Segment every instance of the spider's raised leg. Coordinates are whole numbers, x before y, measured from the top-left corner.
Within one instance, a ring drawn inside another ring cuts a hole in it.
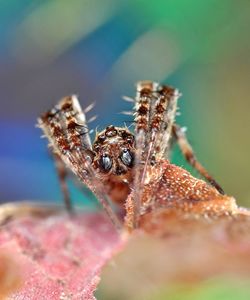
[[[159,84],[150,82],[139,82],[137,85],[137,91],[139,95],[136,97],[140,100],[136,102],[140,105],[135,107],[136,111],[136,125],[135,130],[136,136],[140,136],[140,132],[142,128],[145,132],[145,136],[141,160],[143,164],[142,182],[144,182],[145,177],[148,165],[152,165],[164,157],[168,147],[172,131],[172,127],[174,122],[179,94],[176,89],[166,86],[160,86]],[[141,106],[141,99],[145,99],[145,94],[148,95],[148,115],[141,115],[145,112],[143,104]],[[140,123],[143,119],[143,125],[146,124],[143,128]]]
[[[141,195],[143,186],[146,182],[148,166],[154,164],[162,158],[163,158],[169,143],[171,133],[176,111],[177,101],[179,95],[178,91],[167,86],[161,86],[157,83],[148,81],[142,81],[137,84],[137,93],[135,101],[135,127],[136,149],[137,149],[136,156],[136,160],[134,186],[134,217],[135,221],[134,226],[136,226],[136,218],[137,220],[141,209]]]
[[[151,164],[165,158],[170,146],[170,141],[172,133],[172,127],[174,123],[176,114],[177,104],[178,98],[181,96],[177,89],[168,86],[164,86],[159,86],[156,94],[157,100],[153,112],[152,119],[150,123],[150,129],[149,144],[153,144],[152,150],[149,154],[151,157]]]
[[[60,101],[60,103],[51,110],[44,114],[39,120],[39,125],[44,131],[47,138],[49,133],[53,135],[53,131],[57,134],[55,136],[62,144],[64,138],[65,146],[66,147],[67,142],[71,137],[66,138],[67,130],[71,131],[75,129],[73,125],[74,123],[78,125],[77,132],[81,137],[81,143],[83,148],[90,149],[91,145],[90,138],[88,134],[88,130],[86,124],[86,120],[85,115],[82,111],[76,96],[70,96],[72,97],[67,97]],[[51,143],[51,148],[59,181],[60,186],[63,196],[66,209],[71,213],[73,209],[67,184],[66,179],[69,174],[69,170],[67,169],[59,150],[60,147],[55,148],[55,143]],[[88,112],[92,108],[92,104],[86,108]],[[67,129],[67,121],[73,127]],[[49,128],[49,123],[53,128],[53,130]],[[60,136],[60,131],[59,126],[61,129],[61,134],[65,134]]]
[[[94,192],[112,221],[116,227],[120,227],[120,222],[113,210],[103,187],[100,181],[96,176],[95,172],[91,164],[94,158],[95,154],[93,151],[88,131],[85,115],[80,106],[77,97],[74,95],[62,99],[55,108],[41,116],[38,120],[38,125],[44,132],[50,143],[53,150],[61,159],[66,165],[90,190]]]
[[[195,168],[204,178],[222,194],[224,194],[224,192],[222,188],[207,171],[200,163],[197,159],[191,146],[188,141],[184,131],[181,127],[174,123],[173,128],[173,136],[176,140],[180,148],[182,153],[189,164]]]
[[[141,208],[141,193],[142,187],[144,183],[145,171],[145,160],[147,155],[147,151],[146,147],[148,138],[150,121],[155,101],[154,92],[157,90],[158,84],[148,81],[146,81],[137,83],[137,92],[135,100],[135,104],[134,108],[135,114],[135,141],[136,145],[135,162],[135,170],[133,186],[133,205],[132,209],[128,207],[131,213],[133,219],[131,222],[133,227],[137,227]]]

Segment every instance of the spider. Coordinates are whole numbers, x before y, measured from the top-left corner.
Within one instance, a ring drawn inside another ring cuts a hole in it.
[[[234,203],[231,198],[225,196],[221,187],[199,162],[196,158],[183,130],[175,121],[177,102],[180,95],[177,89],[151,81],[141,81],[136,84],[136,98],[124,98],[134,104],[133,110],[134,122],[134,134],[129,131],[127,127],[118,127],[111,125],[97,133],[92,145],[85,115],[92,108],[92,104],[83,111],[80,106],[77,96],[73,95],[64,98],[52,109],[42,115],[38,120],[38,124],[46,136],[55,155],[57,168],[64,196],[67,209],[71,210],[72,208],[65,180],[67,173],[66,168],[70,169],[80,180],[86,186],[95,194],[116,227],[121,228],[125,223],[128,228],[134,229],[140,225],[141,216],[159,207],[175,207],[187,211],[191,209],[207,213],[211,211],[223,212],[226,206],[229,211]],[[169,153],[174,142],[177,142],[185,158],[203,177],[206,181],[195,178],[185,170],[170,163],[169,159]],[[125,217],[123,220],[113,203],[125,209]]]

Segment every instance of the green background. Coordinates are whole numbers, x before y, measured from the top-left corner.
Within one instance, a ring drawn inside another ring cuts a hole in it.
[[[137,80],[148,79],[170,84],[178,88],[184,94],[179,103],[181,114],[177,121],[188,128],[188,136],[200,160],[224,188],[227,193],[235,196],[241,204],[250,205],[249,173],[250,163],[248,155],[250,143],[249,96],[250,61],[249,57],[250,43],[249,35],[250,17],[250,1],[212,0],[203,1],[185,0],[159,1],[135,1],[96,0],[4,1],[0,0],[0,99],[1,103],[0,118],[1,125],[0,156],[2,188],[0,192],[2,201],[9,201],[31,199],[60,201],[61,197],[52,163],[47,155],[46,142],[40,139],[40,131],[34,128],[37,116],[66,94],[79,93],[83,107],[95,100],[97,104],[94,112],[100,116],[91,126],[100,129],[109,124],[120,125],[128,119],[117,112],[130,109],[129,105],[121,101],[121,95],[134,96],[134,84]],[[173,161],[188,168],[187,164],[176,151],[173,156]],[[80,196],[73,191],[75,199]]]

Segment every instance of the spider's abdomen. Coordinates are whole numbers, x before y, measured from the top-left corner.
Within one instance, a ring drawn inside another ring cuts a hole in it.
[[[166,160],[161,160],[154,168],[154,172],[160,174],[158,179],[150,181],[144,189],[142,199],[143,202],[153,201],[155,206],[181,209],[184,212],[190,212],[209,215],[219,215],[231,212],[236,206],[235,199],[226,195],[221,194],[212,186],[203,180],[195,178],[187,171],[182,168],[170,163]]]
[[[203,180],[193,177],[189,172],[182,168],[170,163],[168,160],[161,160],[156,165],[149,168],[149,180],[142,189],[140,200],[141,206],[141,212],[139,218],[139,226],[144,226],[143,223],[157,220],[157,212],[164,214],[166,214],[166,218],[171,211],[186,216],[190,215],[200,217],[200,216],[213,217],[232,215],[237,211],[237,205],[234,198],[220,193],[212,186]],[[126,207],[127,213],[125,222],[128,229],[133,228],[134,208],[134,199],[135,195],[133,190],[126,201]]]

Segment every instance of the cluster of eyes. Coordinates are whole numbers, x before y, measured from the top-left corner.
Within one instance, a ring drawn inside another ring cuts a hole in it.
[[[134,158],[134,154],[128,149],[126,148],[122,150],[119,157],[123,164],[128,167],[132,167],[133,166]],[[107,172],[111,169],[113,164],[112,159],[108,154],[104,154],[100,157],[99,164],[100,168],[104,171]]]

